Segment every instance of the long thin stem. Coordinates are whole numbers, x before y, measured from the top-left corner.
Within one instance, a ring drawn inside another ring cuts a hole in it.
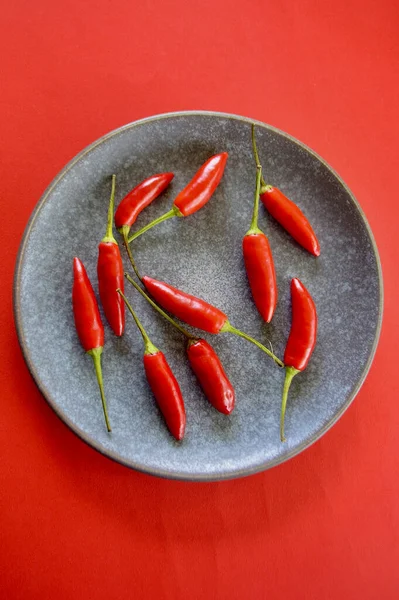
[[[111,193],[110,198],[108,211],[107,222],[106,234],[102,241],[105,242],[112,242],[117,243],[114,237],[113,232],[114,205],[115,195],[116,179],[116,175],[112,175]]]
[[[159,217],[133,234],[128,240],[129,244],[134,240],[147,231],[156,225],[162,222],[174,217],[179,216],[180,212],[174,205],[171,210],[164,214]]]
[[[254,198],[254,203],[252,219],[249,231],[248,230],[247,235],[253,233],[260,233],[260,230],[258,226],[259,201],[261,183],[262,171],[262,167],[257,165],[256,182],[256,186]]]
[[[232,333],[247,340],[255,345],[273,359],[278,366],[284,367],[283,362],[270,350],[254,338],[250,336],[244,332],[234,327],[227,321],[219,332],[227,332]]]
[[[130,274],[125,273],[126,278],[135,288],[149,303],[149,304],[171,324],[190,340],[198,339],[191,334],[184,328],[179,324],[169,315],[156,303],[150,298],[147,294],[129,275]]]
[[[252,131],[252,142],[253,152],[257,168],[261,166],[258,153],[256,141],[255,132],[255,126],[256,125],[252,124],[251,133]],[[262,175],[261,180],[261,182],[262,186],[266,186],[266,183]]]
[[[102,371],[101,364],[101,356],[103,349],[102,347],[98,347],[93,349],[88,352],[91,356],[93,360],[97,379],[98,384],[100,391],[101,397],[104,416],[107,429],[108,432],[111,432],[111,427],[108,415],[107,406],[103,385]]]
[[[280,428],[280,437],[282,442],[286,441],[284,433],[284,428],[285,416],[288,394],[292,381],[295,375],[296,375],[300,372],[293,367],[286,367],[286,372],[283,390],[282,403],[281,407]]]
[[[142,336],[145,346],[145,354],[155,354],[159,351],[157,347],[152,343],[149,337],[140,321],[132,307],[127,299],[120,289],[117,289],[117,291],[123,299],[128,309],[132,315],[135,322]]]
[[[123,241],[129,260],[134,271],[139,280],[141,281],[141,277],[133,257],[129,244],[128,239],[127,232],[125,227],[122,227],[122,231]]]

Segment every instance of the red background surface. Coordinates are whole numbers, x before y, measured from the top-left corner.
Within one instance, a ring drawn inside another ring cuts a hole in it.
[[[395,599],[399,597],[399,485],[397,349],[398,323],[398,141],[399,3],[395,0],[349,0],[324,3],[319,0],[246,0],[72,1],[15,0],[1,3],[0,47],[2,82],[0,98],[2,246],[0,304],[1,357],[0,482],[0,597],[7,599],[203,599]],[[17,250],[27,219],[47,184],[78,151],[109,130],[147,115],[184,109],[210,109],[252,116],[285,130],[314,148],[340,173],[360,201],[375,234],[381,255],[385,282],[385,311],[382,335],[373,366],[358,397],[339,423],[309,450],[285,464],[262,474],[230,482],[195,484],[161,480],[131,471],[102,457],[75,437],[47,406],[30,377],[19,349],[13,324],[11,286]]]

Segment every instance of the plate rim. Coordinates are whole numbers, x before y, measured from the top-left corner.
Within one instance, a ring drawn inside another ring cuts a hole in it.
[[[256,119],[230,113],[204,110],[187,110],[162,113],[136,120],[108,132],[84,148],[69,161],[57,174],[46,188],[36,204],[25,227],[18,250],[15,266],[13,284],[13,306],[14,320],[19,344],[28,369],[36,385],[48,404],[65,425],[84,442],[107,458],[139,472],[164,478],[183,481],[202,482],[220,481],[244,477],[264,471],[283,463],[304,451],[321,438],[342,416],[356,397],[366,378],[376,353],[382,325],[384,304],[384,288],[381,261],[374,236],[363,209],[350,189],[337,172],[317,153],[313,149],[289,134],[273,126]],[[341,408],[328,423],[308,439],[285,455],[244,469],[214,473],[199,472],[195,474],[146,467],[98,444],[96,440],[82,430],[60,409],[55,400],[41,381],[27,347],[23,330],[20,300],[21,277],[26,247],[32,227],[53,190],[64,177],[80,160],[106,141],[136,127],[155,121],[186,116],[205,116],[230,119],[250,124],[254,123],[259,127],[275,132],[299,146],[323,164],[346,191],[365,225],[372,247],[376,261],[378,277],[379,292],[378,318],[373,343],[366,364],[351,393]]]

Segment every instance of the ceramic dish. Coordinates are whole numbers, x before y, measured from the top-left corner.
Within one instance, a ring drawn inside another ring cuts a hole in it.
[[[25,360],[41,392],[62,420],[80,437],[103,454],[130,467],[155,475],[192,480],[214,480],[246,475],[276,465],[302,451],[327,431],[353,400],[365,378],[375,351],[382,318],[382,281],[378,254],[371,232],[361,208],[343,181],[318,155],[292,137],[265,124],[257,123],[257,140],[266,180],[273,183],[299,204],[312,223],[321,244],[321,256],[316,259],[299,247],[261,207],[259,224],[269,237],[277,270],[279,301],[271,326],[263,323],[251,299],[243,264],[241,242],[251,220],[255,173],[251,148],[249,119],[221,113],[190,112],[161,115],[134,122],[110,133],[84,150],[61,171],[40,200],[24,233],[16,269],[14,295],[16,325]],[[219,413],[206,401],[186,360],[183,337],[159,317],[127,283],[127,293],[156,345],[165,353],[181,385],[186,404],[187,426],[184,442],[176,443],[167,431],[145,379],[142,361],[143,343],[128,313],[126,335],[117,340],[106,324],[106,343],[103,358],[103,374],[113,432],[106,433],[92,362],[80,346],[73,323],[71,303],[72,259],[77,254],[84,262],[97,292],[97,246],[104,233],[112,172],[117,174],[116,205],[131,188],[151,174],[172,170],[176,175],[169,189],[140,215],[136,228],[166,211],[179,191],[208,157],[223,150],[229,153],[225,175],[213,198],[200,212],[186,219],[174,219],[158,226],[131,244],[141,271],[209,301],[227,313],[232,324],[264,341],[271,339],[276,354],[282,357],[290,325],[290,279],[298,276],[313,295],[319,314],[318,344],[307,370],[293,381],[286,417],[286,444],[279,441],[280,400],[284,374],[268,357],[245,341],[228,335],[206,336],[217,351],[236,390],[236,408],[229,418]]]

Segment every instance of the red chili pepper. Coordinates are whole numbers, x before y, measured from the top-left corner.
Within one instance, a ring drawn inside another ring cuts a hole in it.
[[[123,234],[122,229],[128,234],[131,227],[135,222],[140,213],[168,187],[174,176],[174,173],[162,173],[151,176],[140,183],[125,196],[120,203],[115,213],[115,226]]]
[[[278,188],[265,184],[262,188],[261,198],[262,202],[268,211],[284,228],[299,244],[316,257],[320,255],[320,245],[311,224],[296,204],[287,198]]]
[[[126,278],[155,309],[187,338],[187,355],[192,368],[209,402],[220,412],[226,414],[230,414],[234,408],[235,400],[235,394],[234,389],[225,372],[218,356],[210,344],[203,339],[197,338],[192,335],[181,326],[171,317],[161,309],[127,273]]]
[[[100,296],[105,315],[112,329],[117,336],[122,336],[125,324],[125,312],[123,300],[116,292],[116,288],[124,289],[124,272],[122,260],[118,244],[113,235],[112,228],[116,177],[113,175],[106,234],[99,245],[99,251],[97,269]]]
[[[186,416],[184,403],[181,391],[178,383],[164,355],[159,349],[154,346],[130,304],[120,289],[117,291],[123,299],[132,315],[139,330],[140,330],[145,346],[145,351],[143,360],[147,379],[164,419],[171,434],[178,440],[182,440],[184,436],[186,421]]]
[[[141,280],[149,292],[161,306],[182,320],[192,326],[214,334],[228,332],[239,336],[254,344],[272,358],[280,367],[284,366],[281,360],[271,351],[249,335],[231,325],[225,313],[201,299],[192,296],[165,283],[146,276]]]
[[[264,320],[268,323],[271,321],[276,307],[278,295],[275,268],[270,246],[268,239],[262,232],[257,234],[247,234],[243,239],[243,251],[246,270],[249,282],[256,307]]]
[[[243,239],[243,253],[246,270],[250,286],[255,304],[260,314],[267,323],[271,322],[276,306],[278,297],[276,275],[273,258],[269,242],[266,236],[258,227],[258,219],[260,186],[262,174],[262,169],[260,165],[257,165],[257,169],[256,186],[252,221],[250,228]],[[254,126],[252,126],[252,138],[254,141]]]
[[[73,310],[76,329],[81,343],[84,349],[93,359],[97,379],[100,391],[103,409],[107,429],[110,433],[111,428],[108,416],[106,401],[104,393],[101,364],[101,355],[103,351],[104,341],[104,330],[96,298],[85,268],[79,258],[75,257],[73,261],[73,274],[74,278],[72,294]]]
[[[162,352],[158,351],[152,354],[146,353],[144,356],[144,366],[148,382],[155,397],[171,434],[179,441],[183,439],[185,431],[186,421],[186,414],[182,394],[178,383]]]
[[[279,189],[271,185],[267,185],[262,176],[261,184],[260,198],[267,210],[300,245],[316,257],[320,255],[320,246],[315,233],[309,221],[297,205],[286,197]],[[259,160],[256,144],[255,137],[253,137],[253,148],[255,159],[258,166]]]
[[[174,177],[174,173],[160,173],[152,176],[144,180],[128,193],[120,203],[115,214],[115,223],[116,227],[123,237],[124,243],[133,267],[139,278],[139,275],[135,266],[128,244],[128,237],[130,229],[141,212],[166,189]]]
[[[281,418],[280,431],[281,441],[285,441],[284,432],[284,423],[288,393],[293,377],[305,369],[316,345],[317,331],[317,316],[316,307],[311,295],[299,279],[294,278],[291,282],[292,316],[292,324],[284,355],[284,361],[286,369],[286,373],[284,385],[281,412]]]
[[[174,202],[172,209],[135,233],[128,239],[129,243],[156,225],[168,219],[175,217],[186,217],[196,212],[208,202],[218,185],[223,175],[228,155],[227,151],[213,156],[204,163],[186,187],[179,193]]]
[[[179,193],[174,202],[174,206],[178,208],[181,214],[186,217],[196,212],[206,204],[216,189],[223,175],[228,156],[227,152],[215,155],[210,158],[202,165],[188,185]]]
[[[226,374],[219,358],[215,351],[210,344],[203,339],[197,339],[188,343],[187,350],[188,357],[192,368],[206,396],[211,404],[220,412],[228,415],[233,411],[235,403],[235,391]]]

